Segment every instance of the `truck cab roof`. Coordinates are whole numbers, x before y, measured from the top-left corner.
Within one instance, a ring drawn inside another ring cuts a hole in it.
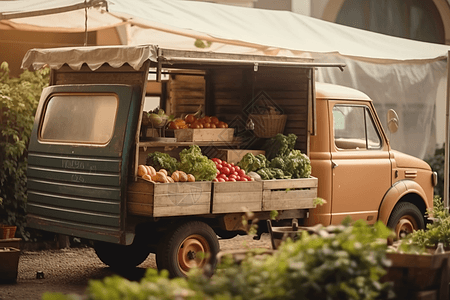
[[[371,99],[364,93],[358,90],[351,88],[343,86],[333,84],[317,82],[315,84],[316,95],[316,99],[335,99],[340,100],[338,99],[353,100],[366,100],[371,101]]]

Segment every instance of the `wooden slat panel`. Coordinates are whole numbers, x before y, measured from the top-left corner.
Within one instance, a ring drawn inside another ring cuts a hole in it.
[[[207,214],[210,212],[211,190],[211,182],[195,182],[173,183],[161,184],[163,183],[153,183],[138,179],[138,181],[130,185],[128,192],[128,202],[127,206],[129,213],[140,215],[156,217]]]
[[[253,181],[255,182],[229,182],[213,183],[213,198],[212,213],[227,213],[253,211],[261,211],[262,191],[262,182]]]
[[[288,179],[284,179],[268,180],[263,181],[263,188],[264,190],[275,189],[285,189],[304,188],[308,188],[317,187],[318,185],[318,179],[314,177],[309,177],[311,178]]]
[[[263,211],[280,210],[299,209],[314,208],[314,200],[317,196],[317,188],[313,189],[305,190],[281,191],[263,190]]]
[[[317,197],[317,193],[318,179],[314,177],[309,178],[291,179],[279,180],[281,179],[273,180],[267,180],[263,181],[263,210],[267,211],[270,210],[284,210],[306,208],[314,208],[313,200]]]
[[[175,76],[171,76],[168,86],[169,90],[169,98],[168,113],[173,114],[177,117],[190,113],[196,112],[199,106],[205,104],[205,80],[203,76],[189,75],[177,75]]]
[[[174,130],[175,138],[179,141],[184,142],[207,141],[220,141],[224,142],[228,141],[229,142],[233,141],[234,136],[234,128],[221,128],[207,129],[180,129]]]

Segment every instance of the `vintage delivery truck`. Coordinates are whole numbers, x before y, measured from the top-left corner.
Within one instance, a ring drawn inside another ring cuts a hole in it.
[[[370,98],[361,92],[348,88],[315,82],[315,69],[325,67],[344,67],[340,65],[314,63],[308,59],[251,55],[211,53],[163,49],[153,45],[39,49],[29,50],[21,67],[38,69],[47,66],[51,68],[51,84],[42,92],[29,145],[28,176],[28,227],[93,240],[98,258],[112,267],[133,267],[143,262],[150,253],[156,253],[158,269],[167,269],[172,276],[183,276],[194,266],[214,265],[219,248],[218,237],[229,238],[244,231],[243,218],[247,212],[252,212],[262,228],[272,211],[277,211],[280,224],[296,219],[306,226],[321,223],[325,225],[338,224],[347,216],[373,223],[380,220],[395,230],[397,237],[426,226],[425,209],[432,207],[433,189],[437,181],[436,175],[424,161],[392,150]],[[139,177],[139,166],[145,166],[150,152],[168,153],[176,159],[182,150],[193,145],[200,146],[204,155],[237,162],[247,152],[260,153],[260,146],[277,132],[297,135],[295,147],[310,158],[313,174],[308,178],[224,182],[208,181],[156,183]],[[194,112],[201,106],[204,114],[216,117],[226,123],[228,128],[183,128],[170,130],[163,126],[148,126],[147,109],[150,95],[156,97],[158,106],[169,114],[181,117]],[[283,117],[281,126],[274,121],[262,125],[255,116],[272,115],[260,107],[270,108]],[[326,199],[326,204],[315,207],[314,200],[317,196]],[[398,122],[394,113],[390,115],[389,125]]]

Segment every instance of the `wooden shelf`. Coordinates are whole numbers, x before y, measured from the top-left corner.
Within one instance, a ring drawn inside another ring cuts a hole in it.
[[[194,144],[200,146],[200,147],[207,146],[233,147],[237,147],[242,143],[238,140],[234,140],[236,141],[227,142],[219,141],[206,141],[184,142],[171,142],[149,141],[140,141],[139,143],[139,147],[149,147],[153,148],[160,147],[186,147]]]

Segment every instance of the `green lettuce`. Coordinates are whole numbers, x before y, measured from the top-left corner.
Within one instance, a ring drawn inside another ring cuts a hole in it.
[[[178,165],[178,170],[183,171],[188,174],[191,174],[195,176],[196,181],[212,181],[216,177],[217,173],[217,169],[214,162],[207,157],[203,155],[199,146],[195,145],[191,145],[190,147],[182,150],[179,155],[180,157],[180,162]]]

